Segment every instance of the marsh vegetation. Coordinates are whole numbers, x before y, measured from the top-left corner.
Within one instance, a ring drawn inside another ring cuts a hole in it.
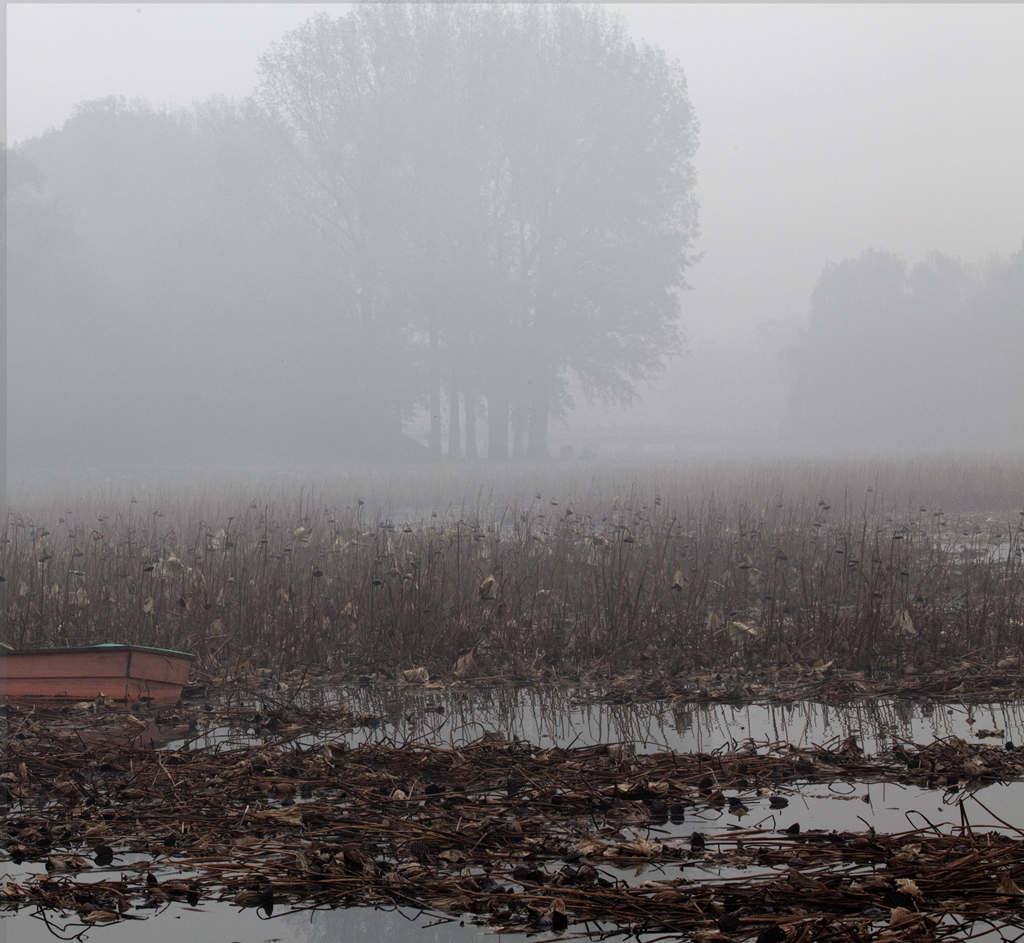
[[[808,669],[861,672],[864,678],[951,669],[966,661],[988,668],[1015,665],[1024,652],[1021,463],[934,460],[917,462],[694,466],[634,473],[605,469],[586,474],[576,462],[536,469],[417,471],[359,475],[298,490],[250,488],[113,491],[59,504],[30,498],[12,514],[1,558],[7,642],[17,647],[77,644],[101,638],[196,651],[201,671],[221,678],[260,668],[277,673],[300,669],[345,679],[368,675],[399,679],[401,671],[424,666],[429,678],[613,679],[637,673],[646,681],[718,671],[783,674]]]

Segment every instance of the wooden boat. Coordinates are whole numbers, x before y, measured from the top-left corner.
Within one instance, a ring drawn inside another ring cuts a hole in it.
[[[165,703],[178,701],[195,655],[171,650],[127,644],[106,643],[89,647],[23,650],[0,650],[0,696],[12,699],[66,700],[90,700],[102,695],[117,700],[132,702],[142,700]]]

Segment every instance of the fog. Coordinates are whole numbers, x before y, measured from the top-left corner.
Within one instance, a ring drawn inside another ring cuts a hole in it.
[[[1016,452],[1024,448],[1024,124],[1020,117],[1024,9],[1012,6],[567,6],[13,5],[7,8],[8,467],[14,484],[75,470],[327,467],[353,461],[575,460],[956,451]]]
[[[0,698],[12,748],[0,760],[0,809],[6,817],[0,939],[136,939],[131,921],[146,919],[149,938],[251,939],[511,939],[540,932],[598,938],[836,939],[886,925],[885,939],[971,939],[1020,921],[1013,869],[979,883],[962,845],[1019,862],[1021,683],[1024,660],[1024,5],[1005,4],[137,3],[5,4],[4,299],[0,330]],[[957,853],[941,876],[918,871]]]

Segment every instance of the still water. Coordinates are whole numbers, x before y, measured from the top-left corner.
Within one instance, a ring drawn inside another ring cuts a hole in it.
[[[353,731],[327,731],[302,741],[344,738],[352,742],[459,744],[475,740],[487,731],[545,746],[569,747],[612,742],[628,744],[637,751],[715,752],[752,740],[758,745],[837,746],[852,734],[867,754],[886,750],[896,741],[924,744],[945,736],[976,740],[980,732],[1001,732],[986,743],[1024,742],[1024,708],[1021,704],[941,705],[890,699],[854,703],[840,708],[805,702],[788,705],[698,705],[669,700],[633,705],[595,703],[579,690],[536,688],[444,689],[329,688],[302,695],[325,706],[340,704],[373,720]],[[655,840],[726,831],[729,827],[782,829],[798,821],[802,829],[874,830],[892,833],[932,825],[943,830],[955,828],[965,814],[975,829],[1002,828],[991,813],[1011,823],[1024,821],[1023,784],[990,784],[976,793],[990,814],[971,795],[893,783],[791,783],[780,790],[790,801],[784,810],[770,810],[767,797],[744,797],[747,811],[740,815],[727,809],[687,812],[685,820],[639,831]],[[159,911],[137,911],[146,919],[90,929],[81,938],[94,943],[311,943],[363,940],[422,943],[525,939],[498,935],[458,921],[439,924],[412,911],[353,909],[279,914],[271,919],[225,904],[205,903],[196,908],[174,903]],[[73,914],[40,916],[27,907],[16,913],[0,913],[0,943],[49,943],[81,933]],[[191,745],[195,747],[251,742],[258,737],[253,728],[209,725]],[[680,877],[680,864],[638,870],[607,869],[608,876],[632,882]],[[38,862],[15,866],[0,857],[0,874],[18,878],[42,868]],[[684,875],[691,880],[716,880],[732,874],[687,864]],[[274,708],[270,697],[255,707],[265,712]]]
[[[586,691],[555,686],[497,688],[321,688],[295,696],[297,701],[331,707],[341,705],[371,721],[351,732],[325,732],[325,738],[396,745],[421,742],[444,746],[466,744],[489,732],[547,747],[580,747],[600,743],[625,743],[639,751],[715,752],[746,742],[791,744],[798,747],[837,746],[851,734],[869,755],[890,748],[895,740],[922,744],[953,735],[971,741],[982,731],[1001,731],[999,738],[988,738],[987,743],[1024,742],[1024,703],[958,705],[889,698],[855,701],[840,707],[804,701],[781,705],[698,704],[671,699],[634,704],[603,703],[593,700]],[[192,742],[196,747],[236,739],[253,742],[244,729],[214,727]],[[269,697],[253,706],[265,714],[288,699]]]
[[[141,921],[129,921],[89,931],[84,939],[106,943],[292,943],[338,943],[361,940],[389,943],[445,943],[449,940],[470,943],[481,941],[511,941],[514,937],[491,934],[483,927],[460,926],[457,922],[431,926],[432,921],[418,918],[415,911],[380,911],[356,909],[292,913],[265,919],[256,916],[256,910],[244,910],[226,905],[206,905],[196,909],[173,903],[168,909]],[[17,915],[0,916],[0,942],[5,943],[53,943],[59,937],[67,938],[82,929],[77,925],[61,933],[62,921],[48,914],[49,925],[24,911]]]

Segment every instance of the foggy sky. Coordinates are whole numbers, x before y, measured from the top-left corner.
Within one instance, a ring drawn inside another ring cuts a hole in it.
[[[868,247],[885,247],[914,259],[935,248],[972,261],[1018,249],[1024,228],[1022,73],[1019,50],[1024,47],[1024,7],[1016,5],[794,5],[774,6],[663,4],[620,7],[633,34],[659,44],[683,63],[702,130],[697,162],[704,260],[691,271],[692,291],[684,301],[686,330],[692,340],[749,337],[760,322],[803,320],[811,288],[824,262],[853,255]],[[197,4],[38,5],[14,2],[8,6],[7,140],[19,141],[61,124],[77,101],[109,95],[137,96],[154,104],[186,105],[213,95],[244,96],[254,87],[256,59],[275,38],[321,10],[342,13],[344,6]]]

